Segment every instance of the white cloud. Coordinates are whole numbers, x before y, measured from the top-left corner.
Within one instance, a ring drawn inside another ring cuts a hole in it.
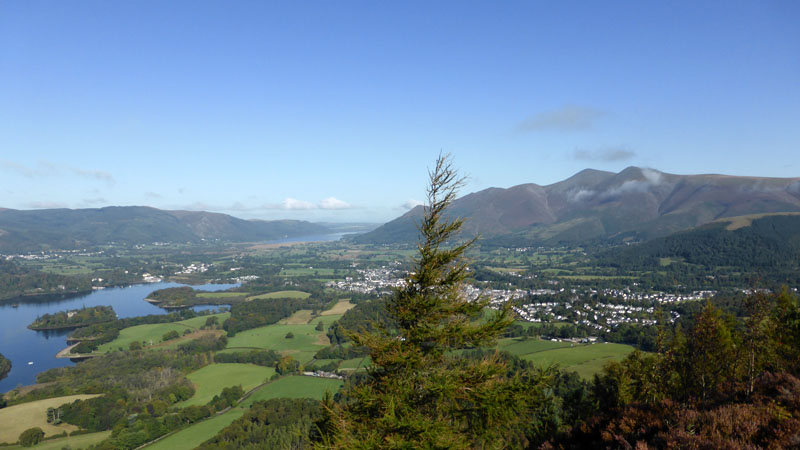
[[[334,210],[349,209],[353,206],[346,202],[341,200],[334,197],[329,197],[324,199],[318,204],[321,209]]]
[[[279,205],[279,209],[294,210],[308,210],[316,208],[311,202],[309,202],[292,198],[287,198]]]
[[[567,193],[567,197],[568,201],[573,202],[579,202],[587,200],[595,196],[596,192],[594,190],[580,189],[573,189]]]
[[[424,202],[417,200],[413,199],[409,199],[402,204],[401,207],[408,210],[415,208],[417,206],[424,205]]]

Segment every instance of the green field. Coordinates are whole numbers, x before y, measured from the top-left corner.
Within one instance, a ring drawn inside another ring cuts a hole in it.
[[[162,336],[166,333],[173,330],[177,331],[181,336],[185,330],[195,331],[204,325],[207,319],[212,316],[200,316],[182,321],[169,323],[140,325],[126,328],[121,330],[119,336],[114,340],[99,346],[97,352],[105,353],[120,348],[127,350],[130,344],[135,341],[144,342],[148,345],[154,345],[162,342]],[[216,314],[220,323],[224,322],[230,315],[229,311],[224,313]]]
[[[224,364],[211,364],[191,373],[186,377],[195,385],[196,391],[192,398],[176,405],[182,407],[207,404],[213,397],[221,392],[223,388],[241,385],[245,392],[267,381],[276,372],[273,368],[249,364],[228,363]]]
[[[241,405],[248,407],[257,401],[283,397],[290,398],[307,398],[322,399],[326,391],[330,391],[332,395],[344,384],[341,380],[307,376],[301,376],[297,375],[280,378],[268,384],[261,388],[243,402]]]
[[[575,371],[584,378],[589,379],[595,374],[600,372],[605,364],[612,361],[620,361],[633,351],[633,347],[624,344],[604,343],[596,344],[576,344],[575,347],[558,349],[550,351],[541,352],[524,356],[522,358],[543,365],[558,364],[560,368],[569,371]]]
[[[367,355],[367,357],[362,357],[354,358],[346,360],[343,360],[339,367],[340,370],[357,370],[363,368],[370,363],[370,359]]]
[[[521,358],[535,363],[541,366],[557,365],[562,369],[575,372],[587,379],[600,372],[605,364],[611,361],[620,361],[633,351],[633,347],[627,345],[610,343],[582,344],[567,342],[556,342],[531,338],[525,339],[507,338],[498,341],[498,348],[509,352]]]
[[[32,448],[38,450],[60,450],[67,448],[74,450],[83,449],[96,444],[107,438],[111,435],[111,431],[105,431],[103,432],[92,433],[75,436],[71,436],[43,441],[34,447],[22,447],[18,445],[4,447],[4,449],[15,449]]]
[[[195,424],[146,447],[148,450],[189,450],[193,449],[214,436],[244,414],[244,410],[240,408],[234,408],[225,413]]]
[[[77,430],[76,426],[67,424],[55,425],[48,424],[46,420],[46,412],[48,407],[56,407],[79,400],[97,397],[100,395],[73,395],[34,401],[0,409],[0,443],[15,443],[22,432],[29,428],[38,427],[44,431],[46,436],[59,434],[65,431],[70,432]]]
[[[274,324],[237,333],[234,337],[228,339],[228,349],[267,349],[277,351],[291,356],[302,363],[310,361],[318,350],[328,345],[329,341],[324,332],[316,331],[314,324]],[[294,338],[288,339],[284,337],[290,332],[294,334]]]
[[[282,276],[333,276],[335,269],[327,268],[310,269],[306,268],[286,268],[281,271],[279,275]]]
[[[304,299],[310,296],[311,294],[306,292],[294,290],[286,290],[284,291],[279,291],[268,293],[247,297],[248,301],[260,299],[285,298],[294,298]]]

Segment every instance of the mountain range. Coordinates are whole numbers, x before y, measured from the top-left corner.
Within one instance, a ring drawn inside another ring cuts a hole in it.
[[[565,180],[550,185],[524,184],[507,188],[490,188],[455,199],[448,213],[452,217],[466,218],[463,231],[466,236],[481,235],[484,243],[513,246],[571,244],[592,241],[636,241],[647,240],[705,224],[723,218],[752,214],[800,211],[800,178],[771,178],[716,175],[677,175],[646,168],[629,167],[618,173],[586,169]],[[376,244],[417,242],[416,225],[423,213],[423,207],[419,206],[371,232],[353,237],[355,242]]]
[[[156,242],[197,242],[217,239],[225,241],[240,242],[260,241],[308,235],[331,233],[328,227],[304,221],[288,220],[269,221],[240,219],[224,214],[196,211],[171,211],[138,206],[83,209],[60,209],[26,210],[0,209],[0,251],[36,251],[50,249],[74,249],[114,242],[125,244],[140,244]]]

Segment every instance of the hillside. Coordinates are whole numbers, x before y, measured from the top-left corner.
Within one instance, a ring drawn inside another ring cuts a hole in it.
[[[614,249],[599,257],[599,264],[635,270],[650,270],[674,263],[697,265],[709,268],[722,267],[732,267],[750,273],[764,272],[771,278],[790,280],[800,271],[800,214],[774,214],[756,218],[739,217],[717,221],[700,227],[657,239],[638,245]]]
[[[549,185],[525,184],[505,189],[491,188],[461,197],[452,204],[449,215],[468,218],[463,231],[468,235],[480,234],[485,244],[511,246],[547,245],[584,242],[590,240],[647,240],[705,224],[722,218],[753,214],[781,212],[800,212],[800,178],[768,178],[715,175],[677,175],[630,166],[618,174],[590,169],[582,171],[566,180]],[[418,207],[371,232],[353,238],[355,242],[377,244],[414,242],[417,234],[415,225],[422,213],[422,207]]]
[[[262,241],[287,237],[327,233],[329,228],[308,222],[287,220],[275,221],[243,220],[228,215],[198,211],[169,211],[146,207],[131,206],[127,207],[109,207],[93,209],[61,209],[27,210],[0,209],[0,251],[32,251],[50,249],[71,249],[109,243],[135,244],[158,242],[198,242],[204,239],[216,239],[235,242]]]

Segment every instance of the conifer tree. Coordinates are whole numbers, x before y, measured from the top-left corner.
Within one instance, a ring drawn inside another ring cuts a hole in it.
[[[396,323],[396,329],[357,333],[351,336],[355,345],[368,347],[372,362],[366,380],[344,390],[343,402],[335,403],[329,398],[324,402],[326,414],[320,424],[323,437],[319,448],[434,448],[438,449],[485,448],[508,448],[524,445],[522,432],[530,427],[532,409],[541,403],[542,387],[548,376],[544,370],[524,376],[510,376],[507,366],[495,352],[478,359],[461,358],[457,350],[490,345],[511,322],[507,308],[486,318],[481,316],[489,301],[485,297],[467,301],[462,291],[468,274],[464,253],[475,241],[454,242],[463,223],[463,219],[447,219],[445,213],[464,181],[452,167],[449,157],[440,155],[433,170],[429,172],[428,200],[419,228],[421,235],[413,270],[387,304],[387,312]]]

